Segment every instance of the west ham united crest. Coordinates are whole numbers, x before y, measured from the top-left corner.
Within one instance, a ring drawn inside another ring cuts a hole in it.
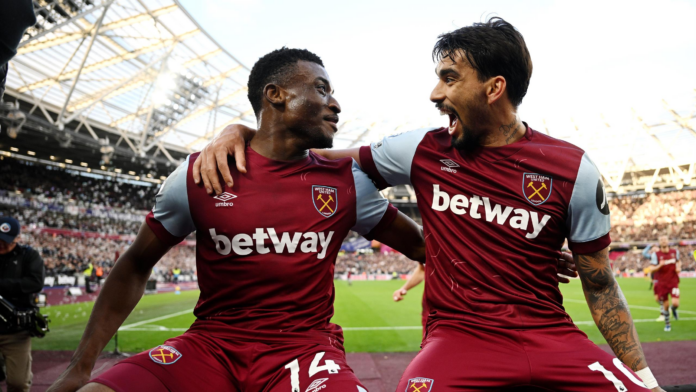
[[[336,188],[318,185],[312,185],[312,199],[315,207],[321,215],[327,218],[333,216],[337,209],[337,190]]]
[[[535,173],[524,173],[523,176],[522,190],[525,197],[532,205],[540,205],[547,201],[551,195],[552,191],[552,178],[551,176]]]
[[[411,378],[408,382],[406,392],[429,392],[432,388],[434,381],[433,379],[425,378]]]
[[[164,345],[160,345],[150,350],[149,355],[152,360],[156,363],[165,365],[169,365],[174,363],[178,361],[182,356],[180,352],[174,348],[170,346]]]

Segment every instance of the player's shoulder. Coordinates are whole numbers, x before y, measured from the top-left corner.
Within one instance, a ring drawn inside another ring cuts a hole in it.
[[[564,154],[570,154],[574,157],[580,158],[586,153],[583,149],[567,141],[562,140],[532,129],[530,127],[532,138],[528,146],[542,148],[546,147],[553,151],[557,151]]]
[[[530,128],[531,133],[530,142],[523,147],[533,156],[544,162],[554,162],[549,166],[549,170],[556,172],[556,174],[566,174],[569,179],[575,178],[582,166],[587,165],[594,166],[594,164],[583,149],[569,142],[555,138]]]
[[[385,143],[394,144],[394,147],[410,145],[417,145],[422,143],[427,140],[433,140],[448,136],[447,132],[447,128],[443,128],[425,127],[389,135],[380,141],[372,144],[372,149],[378,149]]]
[[[355,161],[350,157],[335,159],[329,159],[310,151],[311,164],[306,166],[306,170],[319,171],[336,178],[341,178],[352,181],[353,179],[353,166]]]
[[[344,170],[352,166],[353,159],[349,157],[342,158],[336,159],[329,159],[318,154],[310,150],[311,166],[317,166],[331,170]]]

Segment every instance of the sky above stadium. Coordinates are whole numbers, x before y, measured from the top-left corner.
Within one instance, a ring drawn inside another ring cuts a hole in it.
[[[419,1],[353,0],[349,2],[310,1],[214,0],[180,0],[181,4],[208,33],[233,55],[250,68],[259,57],[282,46],[310,49],[322,58],[336,88],[335,96],[343,108],[342,119],[360,118],[375,121],[405,122],[415,125],[446,125],[447,119],[439,115],[429,100],[430,92],[437,81],[430,52],[439,34],[494,16],[503,17],[517,27],[525,38],[535,66],[528,94],[520,108],[520,116],[533,127],[542,129],[544,120],[552,132],[583,122],[607,121],[613,125],[623,125],[632,119],[632,108],[648,121],[660,121],[665,115],[662,99],[679,110],[694,110],[696,104],[696,1],[466,1],[460,0],[431,2]]]

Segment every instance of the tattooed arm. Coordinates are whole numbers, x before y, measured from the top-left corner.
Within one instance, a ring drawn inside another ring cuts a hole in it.
[[[639,341],[638,335],[631,316],[626,300],[620,288],[613,275],[608,256],[608,248],[595,253],[582,255],[573,254],[586,299],[596,325],[618,358],[634,371],[642,370],[648,366]],[[658,386],[652,391],[663,391]]]

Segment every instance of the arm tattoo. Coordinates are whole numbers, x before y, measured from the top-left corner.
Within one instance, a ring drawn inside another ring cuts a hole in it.
[[[598,328],[618,358],[635,371],[644,369],[647,365],[627,303],[620,288],[613,275],[608,258],[608,251],[606,250],[586,255],[574,255],[575,260],[585,296],[595,322]]]
[[[503,125],[499,127],[499,129],[503,134],[506,138],[505,143],[509,144],[511,139],[514,138],[515,132],[517,129],[517,118],[516,118],[509,124],[503,124]]]

